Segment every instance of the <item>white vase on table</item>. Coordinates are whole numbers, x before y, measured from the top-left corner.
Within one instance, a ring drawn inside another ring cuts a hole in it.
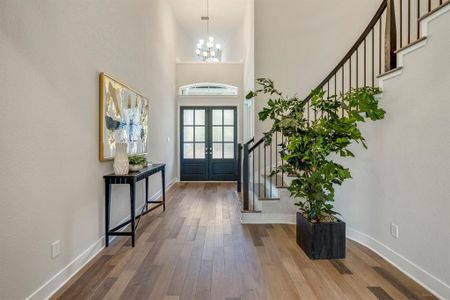
[[[114,169],[114,173],[117,175],[125,175],[129,173],[129,164],[127,150],[127,143],[116,143],[115,148],[116,148],[114,161],[113,165]]]

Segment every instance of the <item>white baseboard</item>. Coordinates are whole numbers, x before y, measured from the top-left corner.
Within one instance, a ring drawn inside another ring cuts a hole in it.
[[[34,292],[25,299],[30,300],[48,299],[55,293],[65,284],[78,272],[98,254],[105,248],[104,235],[91,245],[77,257],[52,277]],[[150,197],[150,202],[157,199],[163,194],[161,189]],[[177,178],[173,178],[166,186],[166,191],[170,189],[178,180]],[[140,213],[141,210],[144,204],[143,204],[136,208],[136,213]],[[128,216],[118,223],[124,222],[130,218],[129,214]],[[117,237],[112,237],[111,241],[115,239]],[[125,228],[120,229],[124,230]]]
[[[347,238],[355,241],[367,247],[379,255],[384,259],[397,268],[413,280],[425,288],[437,297],[441,299],[450,299],[450,286],[434,276],[414,263],[379,241],[371,237],[364,233],[352,228],[347,225]]]

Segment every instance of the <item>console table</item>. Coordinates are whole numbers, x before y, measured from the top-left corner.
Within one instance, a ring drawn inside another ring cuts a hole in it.
[[[131,236],[132,248],[135,244],[135,234],[139,221],[140,217],[162,205],[163,207],[163,211],[165,211],[165,164],[153,164],[136,172],[131,172],[126,175],[120,175],[110,174],[104,176],[105,186],[105,246],[109,247],[109,236]],[[111,196],[111,184],[128,184],[130,187],[130,220],[124,222],[109,230],[110,222]],[[161,171],[162,185],[162,201],[149,201],[148,188],[148,178],[152,175],[157,173]],[[135,215],[136,189],[136,183],[145,179],[145,203],[140,214]],[[121,232],[118,230],[131,223],[131,231],[127,232]],[[152,203],[156,203],[157,205],[149,209],[147,205]],[[136,219],[138,220],[137,224],[134,223]]]

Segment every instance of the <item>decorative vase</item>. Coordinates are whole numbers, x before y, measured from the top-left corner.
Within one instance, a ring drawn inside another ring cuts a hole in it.
[[[118,175],[125,175],[129,173],[129,164],[127,150],[127,144],[125,143],[116,143],[115,148],[116,146],[115,156],[113,165],[115,174]]]

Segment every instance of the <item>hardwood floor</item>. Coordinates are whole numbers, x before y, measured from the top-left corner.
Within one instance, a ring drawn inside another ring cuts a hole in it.
[[[436,299],[432,295],[377,255],[363,246],[349,240],[347,244],[347,259],[311,261],[295,243],[295,225],[240,225],[240,208],[234,183],[179,183],[168,192],[168,205],[165,214],[158,209],[145,216],[138,228],[138,236],[135,248],[131,248],[129,237],[119,237],[68,282],[52,299],[217,299],[419,299]]]

